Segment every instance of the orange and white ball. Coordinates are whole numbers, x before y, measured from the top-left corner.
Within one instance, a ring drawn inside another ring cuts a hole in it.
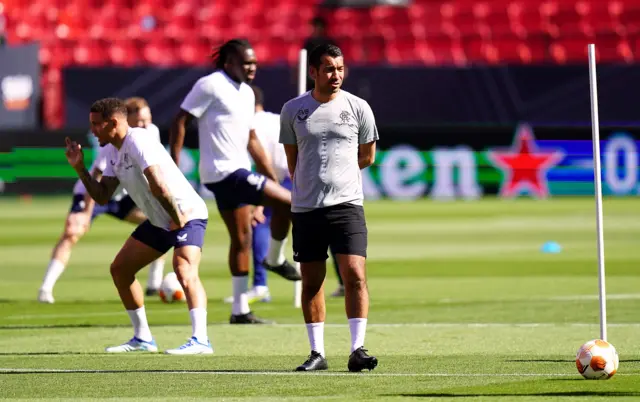
[[[596,339],[588,342],[581,346],[578,351],[576,357],[576,366],[581,375],[586,379],[603,380],[609,379],[617,372],[619,365],[619,358],[616,350],[613,345],[603,340]]]
[[[176,274],[173,272],[169,272],[164,278],[160,287],[159,291],[159,295],[162,301],[166,303],[181,302],[186,300],[183,288],[181,286]]]

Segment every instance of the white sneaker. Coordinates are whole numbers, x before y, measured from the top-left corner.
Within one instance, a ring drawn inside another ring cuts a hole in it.
[[[205,344],[198,341],[195,337],[191,337],[185,344],[175,349],[170,349],[165,351],[166,354],[179,355],[205,354],[213,354],[213,349],[209,341]]]
[[[147,342],[135,337],[133,337],[127,342],[121,345],[116,346],[108,347],[104,350],[108,353],[115,353],[138,352],[158,352],[158,348],[155,340],[150,341],[152,342]]]
[[[271,302],[271,297],[268,288],[261,288],[265,290],[259,290],[255,287],[247,291],[248,303],[251,304],[258,301],[263,302]],[[224,304],[233,304],[233,296],[228,297],[224,298]]]
[[[52,294],[52,291],[48,291],[46,290],[40,289],[38,295],[38,301],[41,303],[54,304],[55,301]]]

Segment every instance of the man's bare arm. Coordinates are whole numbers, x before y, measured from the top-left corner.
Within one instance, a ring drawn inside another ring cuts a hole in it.
[[[144,174],[148,181],[151,192],[167,212],[177,226],[181,228],[186,224],[185,218],[182,213],[178,205],[174,196],[169,192],[167,188],[159,166],[157,165],[153,165],[148,167],[144,170]]]
[[[87,191],[84,196],[84,200],[85,204],[84,212],[90,214],[92,213],[95,206],[95,201],[90,195]],[[92,176],[95,180],[100,181],[102,177],[102,172],[100,169],[94,168],[92,171]]]
[[[119,180],[115,177],[108,176],[106,177],[102,176],[100,180],[96,180],[86,168],[83,166],[80,168],[76,168],[77,174],[87,190],[87,192],[95,202],[101,205],[107,204],[113,195],[119,184]]]
[[[360,144],[358,151],[358,160],[359,168],[363,169],[370,166],[374,163],[375,159],[376,149],[376,140],[366,144]]]
[[[256,168],[258,172],[263,174],[270,179],[277,182],[278,181],[276,173],[271,164],[270,159],[263,147],[256,134],[254,130],[250,130],[250,136],[249,141],[247,147],[248,151],[256,164]]]
[[[169,135],[170,154],[175,163],[179,164],[180,153],[183,146],[184,140],[186,133],[186,127],[194,117],[189,113],[181,109],[174,119],[170,128]]]
[[[298,148],[297,145],[289,144],[284,144],[285,153],[286,153],[288,167],[291,178],[293,179],[297,163]]]

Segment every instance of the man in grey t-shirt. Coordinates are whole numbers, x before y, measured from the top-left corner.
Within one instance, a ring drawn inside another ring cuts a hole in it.
[[[342,52],[337,46],[326,44],[315,48],[309,56],[309,72],[315,83],[315,89],[285,103],[281,113],[280,142],[284,144],[290,173],[293,178],[292,211],[294,259],[301,263],[302,289],[302,306],[311,348],[309,359],[298,367],[297,371],[323,370],[328,368],[324,352],[323,333],[326,312],[323,285],[326,273],[327,250],[329,246],[335,251],[345,288],[346,309],[351,335],[351,353],[348,363],[350,372],[376,368],[377,358],[367,355],[364,344],[369,304],[365,270],[367,231],[363,207],[362,179],[360,170],[371,165],[375,159],[375,146],[378,134],[372,110],[366,101],[340,89],[344,76],[344,62]]]

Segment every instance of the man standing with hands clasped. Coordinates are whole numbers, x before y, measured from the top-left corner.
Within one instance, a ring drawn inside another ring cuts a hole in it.
[[[357,372],[374,369],[378,363],[376,358],[367,354],[364,344],[369,304],[365,265],[367,245],[367,229],[364,215],[361,170],[371,165],[375,159],[375,143],[379,139],[372,110],[366,101],[340,89],[344,76],[344,62],[342,52],[337,46],[326,44],[315,48],[309,56],[309,72],[315,83],[314,89],[285,103],[281,113],[280,142],[284,144],[290,173],[293,178],[292,203],[293,243],[294,259],[301,263],[302,289],[302,307],[311,349],[310,357],[295,370],[300,371],[324,370],[328,368],[324,350],[324,324],[326,313],[323,284],[325,278],[327,253],[329,246],[335,251],[345,288],[345,306],[351,334],[351,353],[348,363],[348,370]]]

